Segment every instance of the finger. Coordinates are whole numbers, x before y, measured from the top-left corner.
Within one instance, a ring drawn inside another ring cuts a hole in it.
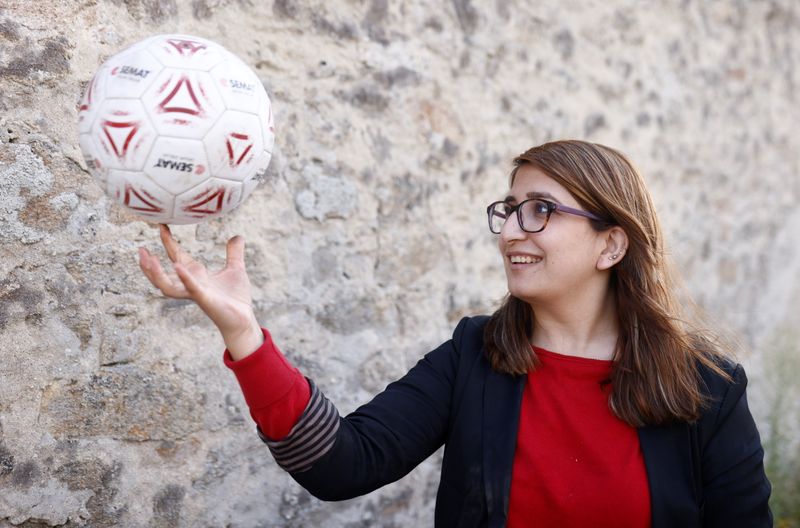
[[[184,251],[182,249],[178,243],[172,235],[171,231],[166,224],[160,224],[160,235],[162,243],[170,260],[173,262],[186,262],[191,261],[191,257]]]
[[[185,289],[196,302],[201,303],[204,296],[204,290],[195,277],[188,269],[188,268],[180,263],[176,263],[174,267],[177,277],[183,285]]]
[[[152,281],[152,260],[157,258],[150,254],[148,250],[142,247],[138,248],[139,258],[139,264],[140,268],[148,279]]]
[[[147,263],[148,253],[146,249],[142,247],[138,247],[138,262],[140,267],[145,274],[147,273]]]
[[[150,282],[166,296],[174,298],[189,298],[190,295],[180,280],[176,277],[170,277],[163,269],[157,257],[149,256],[145,264],[146,268],[145,272]]]
[[[162,291],[166,295],[174,297],[178,296],[183,298],[183,293],[174,287],[182,283],[176,275],[168,274],[164,272],[157,257],[151,254],[144,248],[139,248],[139,265],[145,275],[151,283]]]
[[[237,235],[230,239],[227,244],[226,251],[226,268],[233,268],[237,267],[244,268],[244,238]]]

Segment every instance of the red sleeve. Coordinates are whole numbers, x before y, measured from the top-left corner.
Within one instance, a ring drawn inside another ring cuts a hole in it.
[[[269,332],[262,328],[264,343],[253,354],[235,362],[226,348],[223,358],[225,365],[233,371],[241,388],[252,418],[259,426],[264,435],[271,439],[280,440],[288,434],[306,407],[310,398],[310,389],[307,381],[297,368],[290,364],[273,342]]]

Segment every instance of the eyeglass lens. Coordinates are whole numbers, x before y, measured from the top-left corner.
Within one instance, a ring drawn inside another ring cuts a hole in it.
[[[550,212],[550,208],[547,202],[541,200],[533,199],[522,202],[518,207],[518,218],[521,222],[521,226],[525,231],[534,232],[541,230],[547,222]],[[499,234],[508,218],[514,213],[514,207],[504,202],[497,202],[489,210],[490,228],[493,233]]]

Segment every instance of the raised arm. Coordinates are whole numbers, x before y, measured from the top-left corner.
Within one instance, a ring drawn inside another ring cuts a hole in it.
[[[340,417],[331,404],[314,387],[310,405],[290,435],[282,442],[267,442],[281,465],[305,488],[322,500],[342,500],[362,495],[403,477],[446,442],[449,427],[458,408],[458,372],[466,373],[478,358],[476,354],[464,354],[465,344],[481,339],[482,329],[472,319],[466,318],[459,323],[452,338],[424,357],[402,378],[392,383],[371,401],[345,417]]]

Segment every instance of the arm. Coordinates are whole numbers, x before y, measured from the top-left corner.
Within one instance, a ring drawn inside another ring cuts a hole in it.
[[[459,354],[459,343],[466,328],[478,329],[465,318],[458,326],[453,339],[427,355],[402,379],[392,384],[372,401],[345,418],[341,418],[333,405],[312,385],[309,403],[285,439],[275,441],[262,434],[280,465],[313,494],[325,500],[339,500],[361,495],[402,477],[443,444],[449,419],[453,389]],[[226,267],[219,272],[210,273],[180,248],[166,226],[161,226],[161,238],[176,274],[168,274],[162,269],[157,257],[140,248],[140,266],[148,279],[168,297],[191,299],[203,310],[219,329],[234,361],[247,360],[265,341],[252,309],[249,283],[243,261],[244,242],[238,236],[228,242]],[[472,338],[479,338],[482,332],[476,331]]]
[[[741,366],[737,364],[731,375],[733,380],[727,387],[722,398],[702,420],[701,428],[704,439],[702,468],[705,503],[705,527],[716,527],[745,526],[750,527],[772,527],[772,518],[768,504],[771,488],[764,471],[763,462],[764,453],[755,423],[748,407],[746,395],[747,378]]]
[[[160,225],[160,237],[175,273],[169,274],[162,268],[158,258],[143,248],[139,248],[139,264],[145,276],[167,297],[193,300],[219,329],[227,348],[224,358],[227,366],[235,373],[254,419],[266,433],[278,439],[288,433],[308,401],[310,388],[298,370],[290,365],[274,345],[268,333],[263,332],[257,321],[252,307],[251,288],[244,264],[244,240],[238,236],[231,238],[226,247],[226,267],[216,272],[210,272],[181,248],[166,225]]]
[[[264,342],[258,349],[239,361],[234,361],[228,349],[223,355],[224,363],[236,376],[252,418],[258,425],[258,431],[266,437],[281,439],[285,437],[296,423],[307,406],[311,395],[308,381],[283,355],[274,344],[270,334],[266,329],[262,329]]]
[[[401,379],[391,384],[371,401],[343,419],[316,388],[312,387],[311,401],[305,413],[287,438],[280,442],[266,440],[280,464],[291,473],[293,478],[316,497],[325,500],[343,500],[362,495],[403,477],[444,443],[452,409],[453,389],[459,358],[460,341],[467,329],[476,326],[465,318],[457,327],[453,338],[425,356]]]

